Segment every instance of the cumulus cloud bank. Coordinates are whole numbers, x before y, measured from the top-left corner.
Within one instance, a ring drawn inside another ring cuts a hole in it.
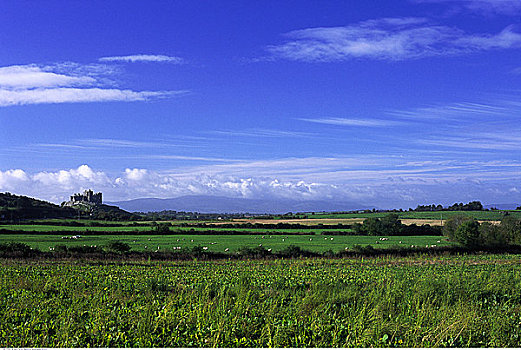
[[[496,203],[508,197],[511,202],[521,201],[521,193],[513,190],[512,180],[518,173],[519,164],[505,164],[499,163],[489,164],[489,173],[461,173],[452,177],[431,177],[425,174],[430,171],[434,173],[455,166],[444,162],[413,162],[401,164],[409,170],[396,169],[391,171],[366,171],[338,172],[325,170],[319,175],[324,181],[314,181],[311,177],[298,179],[281,175],[236,176],[229,172],[162,173],[141,168],[128,168],[118,174],[110,175],[102,171],[97,171],[85,164],[73,169],[30,174],[20,169],[0,171],[0,192],[7,191],[49,200],[56,203],[66,200],[73,193],[89,188],[103,192],[106,201],[114,201],[141,198],[172,198],[187,195],[210,195],[240,198],[268,199],[317,200],[341,200],[383,207],[413,206],[420,203],[435,203],[451,204],[456,201],[482,200],[486,203]],[[498,172],[498,168],[511,170]],[[473,164],[468,164],[469,169],[473,169]]]

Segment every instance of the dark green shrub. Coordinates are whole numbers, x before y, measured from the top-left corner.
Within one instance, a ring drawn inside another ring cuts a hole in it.
[[[130,245],[126,243],[119,241],[112,241],[107,244],[106,247],[108,251],[122,254],[123,253],[129,252],[131,249]],[[69,250],[71,249],[70,247]]]

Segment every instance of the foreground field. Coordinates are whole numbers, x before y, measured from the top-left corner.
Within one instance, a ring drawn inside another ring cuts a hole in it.
[[[44,251],[54,248],[58,245],[75,246],[92,245],[103,246],[112,241],[116,240],[129,244],[133,251],[153,251],[157,250],[166,251],[179,248],[189,250],[196,246],[205,246],[209,252],[234,252],[243,247],[256,247],[260,245],[275,252],[282,250],[291,245],[297,245],[303,249],[315,252],[323,252],[331,250],[335,253],[352,247],[356,244],[361,246],[370,245],[381,248],[397,245],[405,248],[412,245],[420,247],[431,246],[445,246],[454,244],[446,241],[442,236],[391,236],[386,240],[381,240],[375,236],[347,236],[313,235],[208,235],[197,234],[193,235],[109,235],[94,235],[82,236],[78,239],[63,239],[61,235],[22,233],[24,234],[12,234],[0,235],[0,243],[17,242],[26,244],[33,248],[37,248]]]
[[[519,292],[521,285],[521,255],[388,258],[339,260],[310,260],[156,263],[138,262],[131,264],[44,263],[0,262],[0,344],[12,347],[316,347],[436,347],[447,346],[470,347],[518,347],[521,343],[521,298]]]

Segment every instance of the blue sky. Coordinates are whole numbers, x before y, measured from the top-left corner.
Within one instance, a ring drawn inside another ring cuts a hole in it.
[[[334,199],[381,207],[406,207],[423,204],[478,200],[488,203],[521,203],[521,123],[521,1],[511,0],[383,0],[375,1],[199,1],[0,1],[0,190],[61,202],[74,192],[87,188],[103,191],[107,200],[204,194],[254,198]]]

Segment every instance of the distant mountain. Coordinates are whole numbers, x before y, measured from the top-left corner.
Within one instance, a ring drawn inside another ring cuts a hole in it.
[[[130,211],[149,212],[167,210],[206,213],[251,213],[256,214],[267,213],[271,214],[293,212],[346,211],[366,208],[367,206],[355,203],[338,201],[316,200],[306,200],[268,199],[256,199],[234,198],[215,196],[193,195],[167,199],[149,198],[136,199],[127,201],[111,202],[112,205],[116,205],[125,210]]]
[[[500,210],[512,210],[516,209],[519,205],[520,204],[509,203],[511,204],[488,204],[484,205],[484,208],[487,209],[496,208]]]

